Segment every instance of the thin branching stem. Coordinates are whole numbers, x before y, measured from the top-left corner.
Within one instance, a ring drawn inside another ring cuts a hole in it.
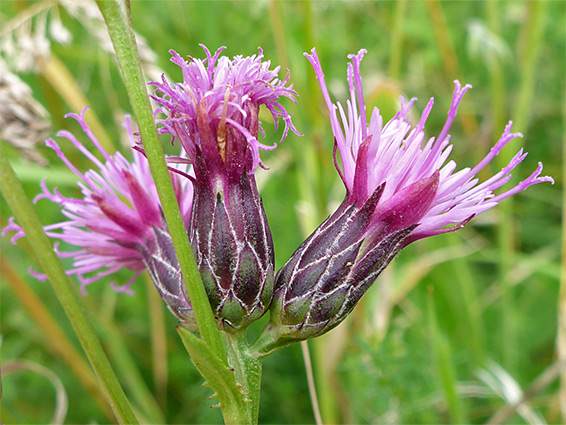
[[[30,242],[35,255],[48,278],[100,382],[104,394],[120,423],[129,424],[137,424],[138,422],[95,332],[79,299],[75,288],[67,276],[63,267],[43,229],[38,217],[21,184],[13,171],[0,142],[0,189],[3,195]]]
[[[311,360],[307,341],[301,341],[301,347],[305,366],[310,397],[314,416],[316,425],[321,425],[323,424],[319,407],[313,371],[312,364]]]

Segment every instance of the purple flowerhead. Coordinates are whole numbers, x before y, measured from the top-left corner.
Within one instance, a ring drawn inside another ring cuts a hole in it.
[[[193,324],[192,310],[184,288],[177,261],[162,213],[160,203],[147,161],[139,152],[133,150],[133,162],[128,161],[120,152],[110,156],[96,138],[86,123],[84,117],[87,107],[79,114],[67,114],[79,123],[84,133],[101,155],[101,159],[91,152],[69,131],[60,131],[57,135],[66,139],[93,163],[93,168],[83,173],[68,159],[53,139],[48,139],[46,143],[79,179],[78,185],[83,197],[73,198],[62,195],[57,188],[50,192],[44,179],[41,185],[42,191],[33,202],[46,199],[59,205],[66,221],[45,226],[44,230],[49,237],[78,248],[71,251],[58,250],[59,242],[54,245],[60,258],[73,258],[73,266],[66,273],[78,276],[83,294],[89,284],[125,268],[134,272],[129,282],[122,286],[111,285],[118,291],[133,294],[131,287],[137,276],[147,269],[167,305],[180,321],[187,324]],[[188,225],[192,204],[192,188],[188,179],[171,172],[172,180],[184,220]],[[25,234],[11,217],[10,223],[3,231],[3,235],[9,231],[17,231],[12,238],[13,243]],[[130,143],[134,143],[133,129],[128,116],[124,124]],[[187,172],[187,165],[177,165],[180,172]]]
[[[158,121],[162,126],[159,134],[169,134],[178,141],[194,164],[197,180],[207,169],[210,174],[219,175],[223,178],[229,176],[237,180],[245,169],[248,174],[253,174],[260,163],[259,150],[273,150],[276,146],[267,146],[258,142],[258,131],[264,132],[258,118],[260,106],[264,105],[273,116],[276,131],[279,124],[279,118],[283,119],[285,127],[281,141],[285,139],[289,130],[299,134],[292,123],[291,116],[280,102],[282,96],[294,101],[296,95],[292,83],[288,85],[289,75],[282,81],[277,77],[281,67],[270,69],[271,61],[263,61],[263,52],[259,48],[259,54],[250,57],[236,56],[232,59],[219,55],[226,47],[220,47],[213,56],[206,47],[201,45],[207,56],[205,60],[191,58],[188,62],[171,49],[171,61],[180,67],[183,75],[183,82],[170,84],[163,75],[161,83],[155,82],[149,83],[157,88],[154,99],[160,106],[155,112],[164,114],[166,118]]]
[[[310,55],[304,54],[313,66],[326,103],[335,140],[334,158],[337,170],[346,187],[346,197],[339,207],[298,249],[277,275],[271,318],[283,339],[296,340],[317,336],[331,329],[343,320],[383,269],[402,248],[419,239],[460,229],[475,216],[495,206],[502,200],[537,183],[554,181],[549,177],[540,177],[542,164],[524,181],[505,191],[494,193],[511,178],[510,173],[526,156],[521,149],[506,167],[481,184],[476,176],[500,151],[505,145],[520,134],[511,132],[511,121],[507,126],[502,136],[485,158],[474,167],[456,171],[456,163],[448,158],[452,147],[448,133],[460,102],[469,85],[462,87],[457,80],[452,101],[446,122],[439,136],[425,140],[424,126],[433,104],[433,98],[428,102],[417,125],[412,127],[407,115],[416,98],[407,103],[401,97],[401,110],[385,126],[377,108],[372,111],[368,125],[359,68],[365,51],[361,49],[357,55],[349,55],[348,80],[350,97],[345,106],[332,103],[315,48]]]
[[[274,262],[272,238],[255,182],[254,173],[258,165],[262,165],[259,154],[259,149],[270,150],[276,146],[266,146],[258,141],[258,133],[263,131],[259,117],[259,110],[262,105],[271,113],[277,128],[280,117],[285,124],[282,141],[290,130],[298,134],[291,121],[291,116],[279,102],[282,97],[293,99],[296,94],[288,83],[288,76],[283,80],[278,79],[279,67],[270,70],[270,61],[264,61],[261,48],[257,56],[247,57],[237,56],[231,59],[220,54],[224,48],[217,50],[213,55],[201,44],[206,54],[205,60],[191,58],[188,62],[172,50],[172,61],[182,69],[183,82],[170,84],[164,76],[161,83],[152,83],[157,89],[153,98],[159,105],[156,112],[166,116],[160,121],[160,134],[169,134],[180,143],[193,167],[195,176],[193,180],[195,195],[189,233],[191,242],[208,296],[221,328],[228,331],[245,327],[265,312],[271,300],[273,289]]]

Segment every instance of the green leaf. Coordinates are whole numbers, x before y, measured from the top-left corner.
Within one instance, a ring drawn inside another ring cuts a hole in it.
[[[201,339],[189,331],[181,327],[177,327],[178,332],[197,369],[205,379],[207,385],[215,391],[215,396],[218,398],[224,418],[226,424],[236,424],[251,423],[247,413],[247,408],[245,398],[240,386],[236,381],[234,371],[226,366],[211,350]]]

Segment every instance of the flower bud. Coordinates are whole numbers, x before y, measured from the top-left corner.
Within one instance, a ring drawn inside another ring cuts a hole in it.
[[[279,68],[271,70],[269,61],[262,61],[263,54],[251,57],[220,57],[221,48],[213,55],[203,46],[207,56],[206,60],[192,59],[188,62],[172,51],[172,61],[182,68],[184,82],[171,84],[164,78],[162,83],[151,83],[158,88],[154,97],[159,106],[158,111],[167,117],[160,121],[160,132],[172,135],[174,140],[178,140],[193,165],[194,200],[189,232],[191,242],[208,297],[221,329],[228,331],[244,328],[267,311],[272,298],[274,278],[274,265],[273,242],[254,177],[255,170],[261,165],[259,150],[276,148],[263,145],[257,139],[262,126],[257,116],[262,105],[270,111],[277,125],[279,116],[285,122],[284,139],[289,129],[297,133],[291,122],[291,116],[279,102],[280,97],[293,98],[296,93],[287,84],[289,79],[281,80],[277,78]]]
[[[268,307],[273,293],[274,271],[274,257],[272,237],[255,184],[244,171],[237,182],[230,182],[225,191],[222,187],[210,188],[199,188],[203,181],[197,179],[191,224],[192,234],[191,240],[205,287],[214,311],[226,330],[244,327],[261,316]]]
[[[66,157],[54,139],[48,139],[46,143],[78,178],[82,197],[74,198],[63,196],[57,188],[50,192],[45,182],[42,183],[42,192],[34,200],[46,199],[59,205],[67,220],[62,222],[45,226],[46,233],[50,238],[61,241],[74,248],[69,251],[56,250],[59,257],[73,258],[73,266],[66,271],[70,275],[77,275],[83,294],[88,285],[109,275],[127,269],[133,271],[133,277],[123,285],[112,285],[116,291],[133,294],[131,287],[139,275],[147,269],[166,305],[186,328],[195,328],[195,322],[179,268],[178,262],[162,211],[147,160],[140,152],[133,150],[133,160],[129,161],[120,153],[110,155],[93,135],[85,120],[86,107],[81,113],[68,115],[76,120],[104,160],[99,160],[69,131],[61,131],[57,134],[69,141],[92,162],[94,167],[83,173]],[[183,177],[189,171],[186,164],[175,164],[170,174],[183,220],[186,224],[190,221],[193,189],[188,178]],[[24,235],[23,231],[12,219],[2,233],[13,230],[17,232],[12,241]],[[132,124],[127,117],[124,126],[128,134],[129,142],[132,146],[135,142]]]
[[[415,227],[413,219],[420,208],[409,208],[422,200],[431,199],[436,189],[435,179],[429,180],[409,196],[405,196],[397,206],[399,211],[410,211],[405,218],[400,214],[391,214],[388,208],[376,208],[384,189],[382,184],[360,208],[346,199],[334,214],[325,221],[298,249],[277,275],[274,299],[271,310],[273,323],[285,330],[278,330],[287,339],[300,340],[315,337],[337,326],[350,312],[375,279],[404,245],[404,241]],[[371,217],[378,217],[377,221]]]
[[[190,328],[196,329],[196,324],[194,316],[182,275],[177,257],[170,234],[166,227],[165,221],[163,218],[163,227],[152,226],[153,237],[147,240],[144,245],[138,244],[135,249],[141,254],[144,265],[161,297],[169,309],[177,318],[182,324]]]

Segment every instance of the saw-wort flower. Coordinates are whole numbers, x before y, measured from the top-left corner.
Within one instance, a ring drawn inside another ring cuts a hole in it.
[[[521,149],[506,167],[481,184],[476,176],[511,140],[522,135],[511,132],[511,122],[507,125],[502,136],[485,158],[474,167],[456,171],[456,163],[448,159],[451,149],[449,131],[463,96],[470,86],[462,87],[457,80],[447,121],[438,137],[425,140],[424,126],[433,104],[433,98],[428,102],[417,125],[412,127],[407,116],[415,98],[406,103],[401,97],[401,109],[385,126],[377,108],[373,110],[368,125],[360,74],[360,64],[366,51],[362,50],[356,55],[349,55],[348,80],[350,97],[345,106],[332,103],[317,54],[314,48],[311,55],[305,54],[315,70],[330,117],[331,128],[335,139],[334,159],[337,170],[346,187],[346,196],[339,208],[303,243],[277,275],[272,311],[272,323],[266,332],[280,340],[275,344],[318,336],[338,325],[352,309],[379,274],[400,250],[418,239],[458,230],[475,216],[495,206],[504,199],[540,182],[554,182],[550,177],[540,177],[542,163],[528,178],[517,185],[497,194],[493,193],[510,180],[510,173],[526,156]]]
[[[58,189],[49,190],[45,180],[41,183],[42,191],[33,202],[45,199],[58,204],[67,220],[59,223],[47,225],[44,229],[49,237],[58,241],[55,245],[59,258],[73,258],[73,266],[66,273],[78,276],[83,294],[87,285],[123,269],[129,269],[134,272],[132,277],[125,285],[119,286],[112,284],[117,291],[133,293],[131,286],[139,274],[147,269],[166,304],[180,321],[189,325],[193,323],[192,310],[184,287],[177,260],[161,209],[160,203],[146,157],[133,149],[133,161],[129,162],[121,153],[110,155],[100,144],[85,121],[86,108],[79,114],[67,114],[79,123],[83,131],[102,157],[98,158],[69,131],[60,131],[57,135],[66,139],[93,163],[94,168],[83,173],[68,159],[53,139],[47,139],[46,144],[79,179],[78,185],[82,193],[82,198],[72,198],[62,195]],[[192,185],[188,179],[171,171],[172,181],[184,221],[189,224],[193,196]],[[11,217],[10,223],[2,232],[17,231],[12,238],[13,243],[25,234]],[[134,135],[130,118],[126,117],[124,124],[130,143],[134,145]],[[59,241],[81,249],[70,251],[59,251]],[[180,173],[187,174],[186,163],[175,166]]]
[[[279,102],[284,96],[293,100],[296,94],[288,83],[289,75],[283,80],[278,79],[279,67],[270,70],[271,63],[263,60],[261,48],[257,56],[229,58],[220,54],[224,48],[218,49],[213,56],[202,44],[206,55],[204,60],[191,58],[188,62],[172,50],[172,62],[182,68],[183,82],[170,84],[163,76],[161,83],[150,83],[157,88],[154,100],[160,105],[156,112],[166,115],[161,122],[160,134],[172,134],[173,141],[178,140],[194,168],[193,184],[195,192],[190,228],[190,239],[210,302],[221,327],[226,330],[243,328],[263,314],[269,306],[272,297],[274,277],[274,259],[272,238],[255,182],[254,173],[260,162],[259,150],[271,150],[276,146],[267,146],[258,142],[258,133],[263,131],[258,115],[262,105],[272,114],[276,130],[280,117],[284,122],[282,141],[290,130],[298,134],[291,121],[291,116]]]

